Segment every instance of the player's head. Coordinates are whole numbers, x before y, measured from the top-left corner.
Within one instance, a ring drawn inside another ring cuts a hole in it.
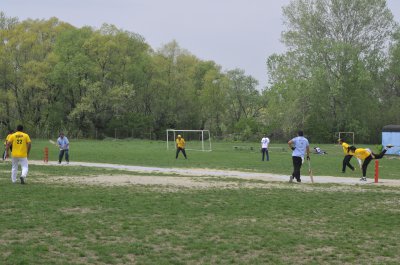
[[[22,125],[18,125],[17,127],[17,131],[23,131],[23,126]]]
[[[345,139],[343,138],[341,138],[337,140],[339,141],[337,142],[341,143],[345,142]]]
[[[348,149],[348,153],[349,151],[353,152],[357,149],[356,148],[355,146],[349,146]]]
[[[176,136],[179,138],[181,138],[181,135]]]
[[[62,132],[60,132],[59,137],[63,138],[64,137],[64,133]]]
[[[299,130],[297,134],[299,135],[297,136],[303,136],[304,134],[302,130]]]

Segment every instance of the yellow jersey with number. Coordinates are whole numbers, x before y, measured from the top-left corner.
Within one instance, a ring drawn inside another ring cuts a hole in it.
[[[179,139],[178,137],[176,140],[177,147],[180,148],[185,148],[185,140],[182,138]]]
[[[358,158],[362,160],[366,160],[365,159],[372,154],[371,153],[369,150],[361,148],[357,148],[354,153],[354,155],[357,159]]]
[[[8,142],[12,144],[12,157],[17,158],[26,158],[28,155],[28,144],[32,142],[28,134],[21,132],[18,131],[10,136],[8,140]]]

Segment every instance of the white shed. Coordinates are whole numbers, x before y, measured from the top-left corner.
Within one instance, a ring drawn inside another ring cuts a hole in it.
[[[387,154],[396,155],[400,155],[400,125],[387,125],[383,127],[382,132],[382,145],[385,146],[389,144],[395,145],[393,146],[395,147],[389,149],[386,153]]]

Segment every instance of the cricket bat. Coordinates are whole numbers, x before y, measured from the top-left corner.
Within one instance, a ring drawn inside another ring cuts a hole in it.
[[[309,161],[308,159],[308,169],[310,178],[312,183],[314,183],[313,174],[311,167],[310,159]]]
[[[49,142],[54,145],[58,148],[59,147],[57,143],[54,141],[50,139],[49,138]]]

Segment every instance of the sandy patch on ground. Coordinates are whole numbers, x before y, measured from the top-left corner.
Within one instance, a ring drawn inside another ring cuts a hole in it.
[[[56,183],[72,183],[92,185],[117,186],[134,185],[157,186],[169,186],[174,187],[195,188],[199,189],[222,188],[233,188],[238,186],[238,183],[225,181],[221,182],[215,181],[210,181],[200,180],[196,178],[186,177],[158,176],[148,176],[126,175],[98,175],[96,176],[74,177],[68,177],[64,176],[51,178],[41,179],[37,179],[40,181],[52,182]]]

